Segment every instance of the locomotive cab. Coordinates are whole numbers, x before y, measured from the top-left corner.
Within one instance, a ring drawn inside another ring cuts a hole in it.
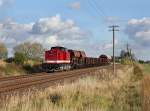
[[[62,70],[66,69],[66,70],[70,68],[69,63],[70,65],[70,53],[69,53],[67,48],[56,46],[57,47],[52,47],[51,50],[45,51],[45,55],[44,59],[45,58],[44,62],[44,66],[47,67],[44,69],[49,70]]]

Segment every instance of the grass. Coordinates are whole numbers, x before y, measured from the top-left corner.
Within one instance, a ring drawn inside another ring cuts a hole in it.
[[[22,70],[24,69],[20,66],[18,66],[12,63],[7,63],[1,60],[0,63],[0,76],[13,76],[18,75],[25,74],[25,70]]]
[[[124,84],[120,90],[114,97],[114,103],[112,104],[111,111],[142,111],[142,102],[141,87],[141,81],[143,78],[143,74],[142,69],[139,64],[135,64],[134,67],[133,72],[130,79],[127,84]]]
[[[134,67],[134,68],[126,66],[122,69],[117,70],[117,71],[116,75],[112,75],[110,71],[105,69],[94,72],[97,76],[88,77],[80,79],[73,83],[67,84],[69,83],[64,83],[64,85],[59,85],[53,88],[49,88],[44,91],[37,91],[37,93],[33,92],[28,92],[28,94],[26,94],[20,97],[21,96],[13,96],[5,102],[0,104],[0,111],[140,111],[141,107],[139,91],[139,84],[138,84],[141,77],[141,75],[137,74],[135,74],[139,71],[138,67]],[[132,79],[136,77],[136,79]]]
[[[150,74],[150,64],[143,64],[143,70],[145,74]]]
[[[41,72],[41,67],[40,65],[41,63],[37,61],[31,60],[25,62],[24,65],[18,65],[13,62],[9,63],[6,62],[2,60],[0,60],[0,76],[13,76],[26,74],[37,73]]]

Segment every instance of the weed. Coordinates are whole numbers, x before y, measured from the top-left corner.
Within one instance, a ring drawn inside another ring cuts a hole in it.
[[[57,104],[58,106],[60,102],[62,97],[61,96],[60,94],[54,93],[55,94],[50,94],[49,97],[50,101],[55,105]]]

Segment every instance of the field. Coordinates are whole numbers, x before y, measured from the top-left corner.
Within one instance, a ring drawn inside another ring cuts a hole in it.
[[[150,103],[150,85],[149,87],[150,81],[150,76],[145,76],[142,82],[142,89],[143,103],[143,110],[146,111],[150,111],[150,105],[149,107]]]
[[[143,111],[150,111],[150,64],[144,64],[143,67],[143,71],[145,75],[142,81],[142,87],[141,85],[142,89],[141,87],[142,91],[142,95],[143,101],[142,100],[143,104]]]
[[[150,64],[143,64],[143,70],[145,74],[150,74]]]
[[[118,69],[116,75],[112,75],[112,70],[102,70],[94,72],[92,73],[96,73],[96,76],[89,77],[83,78],[78,80],[73,83],[67,84],[69,83],[64,83],[64,85],[59,85],[55,87],[46,89],[45,91],[38,91],[37,93],[29,92],[23,96],[12,96],[10,100],[5,100],[8,102],[4,102],[0,104],[0,110],[3,111],[141,111],[141,104],[140,87],[139,82],[142,77],[141,73],[139,72],[141,71],[138,67],[134,67],[126,66],[124,68],[120,69]]]

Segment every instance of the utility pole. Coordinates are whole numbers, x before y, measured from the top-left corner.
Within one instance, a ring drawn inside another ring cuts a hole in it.
[[[113,73],[115,76],[115,32],[120,30],[116,29],[120,26],[117,25],[111,25],[113,26],[109,26],[110,30],[108,30],[113,32]]]

